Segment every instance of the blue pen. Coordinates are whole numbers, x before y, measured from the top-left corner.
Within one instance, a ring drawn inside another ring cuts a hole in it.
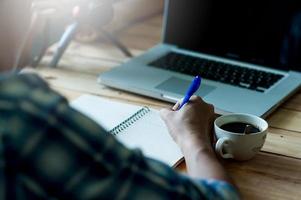
[[[188,102],[193,94],[198,90],[201,84],[201,78],[200,76],[196,76],[190,86],[181,104],[182,105],[180,105],[178,110],[180,110],[187,102],[188,104]]]

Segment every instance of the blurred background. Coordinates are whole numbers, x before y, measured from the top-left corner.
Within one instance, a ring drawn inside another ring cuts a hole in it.
[[[162,13],[164,5],[164,0],[88,0],[51,0],[51,3],[47,4],[47,0],[39,0],[44,2],[42,3],[38,0],[34,0],[34,10],[47,10],[47,5],[50,11],[51,6],[56,6],[56,11],[54,15],[48,16],[46,17],[47,21],[46,25],[44,24],[42,31],[34,37],[34,42],[32,48],[32,57],[37,57],[35,65],[37,65],[41,60],[45,52],[47,55],[58,54],[50,63],[50,66],[55,67],[58,63],[62,54],[68,47],[71,41],[74,41],[82,43],[89,43],[95,45],[100,45],[106,43],[110,43],[115,46],[127,57],[132,57],[132,53],[127,48],[118,38],[118,36],[128,29],[136,24],[151,18]],[[75,20],[80,24],[75,27],[71,27]],[[70,37],[68,42],[66,42],[66,37]],[[76,6],[81,9],[75,11]],[[61,42],[65,42],[64,47],[63,48]],[[51,45],[53,48],[48,49]],[[73,31],[75,33],[69,33]]]

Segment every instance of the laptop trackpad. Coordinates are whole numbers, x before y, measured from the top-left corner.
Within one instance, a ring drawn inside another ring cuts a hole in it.
[[[170,78],[157,86],[156,85],[156,89],[158,89],[174,93],[181,95],[184,95],[189,87],[191,83],[191,82],[186,80],[174,77],[172,77]],[[216,87],[204,84],[202,84],[196,95],[203,97],[204,97],[216,88]]]

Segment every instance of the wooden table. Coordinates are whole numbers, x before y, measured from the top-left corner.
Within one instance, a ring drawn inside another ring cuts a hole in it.
[[[245,199],[301,199],[301,90],[296,95],[291,98],[267,119],[270,125],[269,133],[265,144],[262,150],[253,160],[245,162],[226,161],[223,163],[235,181]],[[161,101],[155,100],[121,91],[111,89],[96,83],[97,76],[101,73],[127,60],[119,51],[108,43],[106,42],[92,45],[73,43],[57,69],[51,69],[41,66],[36,71],[47,80],[53,88],[61,93],[71,100],[76,98],[83,94],[88,93],[119,101],[123,101],[141,105],[147,105],[154,108],[160,108],[171,105]],[[160,41],[161,27],[162,16],[158,16],[139,24],[138,24],[119,34],[118,37],[130,48],[134,55],[140,54]],[[49,62],[49,55],[44,59],[43,63]],[[185,169],[185,164],[180,165],[180,169]]]

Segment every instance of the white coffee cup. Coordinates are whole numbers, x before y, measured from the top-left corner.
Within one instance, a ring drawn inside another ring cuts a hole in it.
[[[254,157],[261,149],[264,144],[266,138],[268,127],[268,123],[263,119],[254,115],[244,114],[231,114],[225,115],[220,117],[216,119],[214,123],[214,127],[215,133],[217,140],[215,147],[217,154],[226,159],[244,160],[248,160]],[[230,132],[221,128],[221,126],[231,123],[237,123],[243,123],[250,124],[257,128],[259,132],[249,134]]]

